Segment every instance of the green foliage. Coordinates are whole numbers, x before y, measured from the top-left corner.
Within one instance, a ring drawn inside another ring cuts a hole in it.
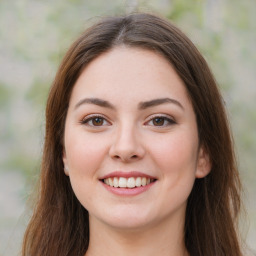
[[[193,0],[189,1],[183,0],[175,0],[171,1],[171,11],[167,16],[169,19],[177,22],[183,19],[184,19],[185,16],[190,15],[195,20],[199,23],[202,24],[203,15],[204,7],[204,1],[202,0]]]
[[[6,85],[0,83],[0,108],[6,106],[8,102],[10,99],[10,92],[7,87]]]
[[[32,85],[30,89],[25,96],[25,99],[29,100],[31,103],[31,104],[39,107],[47,105],[46,104],[46,100],[48,93],[49,83],[48,79],[44,78],[38,79],[40,78],[35,78],[35,80]]]
[[[31,155],[24,152],[21,152],[14,150],[11,155],[6,162],[3,163],[3,168],[5,168],[11,170],[17,170],[17,169],[25,175],[29,181],[32,181],[34,176],[37,174],[40,168],[38,161],[35,160],[35,158],[32,158]]]

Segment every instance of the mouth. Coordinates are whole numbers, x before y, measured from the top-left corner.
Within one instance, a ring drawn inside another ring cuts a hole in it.
[[[130,189],[138,187],[144,187],[156,181],[156,179],[145,177],[131,177],[127,178],[123,177],[108,177],[110,178],[105,178],[100,181],[110,187],[121,188],[125,188]]]

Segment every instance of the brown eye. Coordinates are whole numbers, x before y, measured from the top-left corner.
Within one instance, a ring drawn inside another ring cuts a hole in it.
[[[161,116],[156,116],[151,119],[147,122],[145,123],[150,126],[162,128],[162,127],[166,127],[176,124],[176,123],[172,118],[165,116],[163,116],[159,115]]]
[[[99,126],[103,125],[104,121],[104,119],[100,117],[94,117],[96,118],[92,118],[92,124],[95,126]]]
[[[103,117],[101,116],[90,116],[87,118],[83,119],[80,123],[87,126],[92,127],[96,127],[107,126],[111,124]]]
[[[165,123],[165,119],[160,117],[156,117],[158,118],[155,118],[151,121],[153,121],[153,125],[158,126],[163,126]]]

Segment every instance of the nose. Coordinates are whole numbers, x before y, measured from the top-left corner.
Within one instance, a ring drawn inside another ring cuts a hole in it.
[[[117,160],[124,162],[131,162],[136,161],[143,158],[145,154],[145,150],[143,146],[143,143],[142,138],[139,134],[135,127],[133,127],[126,125],[128,126],[119,127],[121,128],[117,129],[112,143],[109,152],[110,157]]]

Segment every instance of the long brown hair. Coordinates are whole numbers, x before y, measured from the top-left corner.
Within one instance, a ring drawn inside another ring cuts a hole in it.
[[[237,219],[240,208],[240,184],[230,131],[222,98],[207,63],[190,40],[178,29],[168,21],[150,14],[138,13],[120,17],[105,18],[85,31],[72,45],[63,59],[49,94],[46,111],[46,132],[41,171],[39,194],[33,215],[26,231],[24,238],[22,256],[64,256],[68,255],[81,256],[86,253],[89,241],[89,228],[88,213],[79,202],[72,191],[69,179],[64,173],[62,160],[64,127],[72,89],[77,79],[87,64],[104,52],[120,45],[143,48],[158,52],[171,63],[184,83],[196,114],[200,142],[209,154],[212,165],[211,173],[204,178],[196,180],[191,193],[188,199],[185,223],[185,244],[191,256],[242,256],[237,229]]]

